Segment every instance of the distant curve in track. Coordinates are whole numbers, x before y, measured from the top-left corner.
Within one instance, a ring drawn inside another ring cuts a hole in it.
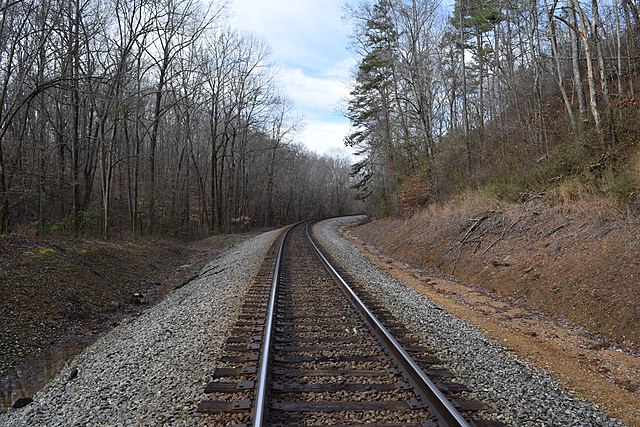
[[[469,418],[486,407],[479,401],[464,399],[467,388],[462,385],[447,382],[448,370],[434,367],[441,363],[386,312],[373,303],[372,307],[343,279],[314,242],[309,232],[311,222],[291,226],[271,249],[245,302],[232,336],[228,338],[221,366],[216,369],[206,391],[213,399],[201,401],[197,411],[209,414],[214,425],[257,426],[319,425],[350,426],[361,425],[386,427],[403,426],[499,426],[503,424]]]

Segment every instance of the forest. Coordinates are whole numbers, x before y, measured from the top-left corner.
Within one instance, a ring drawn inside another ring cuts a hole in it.
[[[231,29],[228,24],[228,2],[223,0],[207,3],[194,0],[9,0],[2,2],[0,20],[0,235],[11,232],[103,236],[132,236],[186,232],[209,233],[230,232],[291,222],[296,220],[350,212],[352,207],[348,159],[319,156],[295,141],[301,124],[270,61],[270,48],[264,40]]]
[[[353,127],[345,142],[356,150],[357,162],[352,166],[359,198],[365,200],[369,210],[380,216],[412,213],[422,205],[443,201],[463,192],[476,192],[502,201],[520,203],[534,201],[554,203],[589,197],[607,198],[634,215],[640,212],[640,154],[638,150],[640,115],[640,5],[632,0],[455,0],[449,4],[433,0],[376,0],[348,8],[347,15],[353,25],[352,45],[361,58],[346,110]]]
[[[296,140],[303,123],[270,61],[270,48],[264,40],[228,27],[228,1],[168,0],[6,0],[0,11],[0,234],[19,232],[94,236],[229,232],[363,210],[375,216],[402,215],[470,190],[511,202],[571,200],[589,195],[607,197],[634,214],[640,212],[640,156],[637,133],[640,120],[640,5],[635,0],[454,0],[366,0],[345,4],[345,17],[353,29],[351,44],[358,63],[343,110],[353,126],[344,143],[356,152],[354,157],[336,158],[314,154]]]

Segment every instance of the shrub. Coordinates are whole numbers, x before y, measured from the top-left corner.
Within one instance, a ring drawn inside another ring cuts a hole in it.
[[[34,259],[37,259],[45,257],[48,255],[53,254],[56,252],[55,250],[50,248],[40,246],[30,251],[25,251],[25,255]]]
[[[97,210],[93,210],[89,211],[79,211],[79,221],[78,228],[83,229],[86,227],[99,225],[101,220],[101,213]],[[73,212],[62,219],[50,225],[49,231],[54,234],[64,234],[73,231],[73,221],[74,223]]]

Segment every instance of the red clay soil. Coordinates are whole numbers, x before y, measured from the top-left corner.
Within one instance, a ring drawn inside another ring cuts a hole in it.
[[[611,339],[617,344],[636,347],[640,344],[640,293],[637,288],[640,281],[640,221],[601,207],[587,204],[577,204],[570,207],[514,206],[499,208],[474,201],[473,206],[448,207],[435,212],[425,211],[407,220],[379,220],[359,227],[354,234],[388,254],[418,266],[435,268],[490,291],[518,299],[542,312],[562,316]]]
[[[406,219],[377,220],[348,230],[347,235],[375,262],[455,315],[469,321],[542,369],[548,370],[565,385],[598,404],[607,412],[634,425],[640,425],[640,295],[638,284],[640,277],[640,221],[597,202],[551,207],[543,205],[499,207],[495,202],[475,198],[426,210]]]

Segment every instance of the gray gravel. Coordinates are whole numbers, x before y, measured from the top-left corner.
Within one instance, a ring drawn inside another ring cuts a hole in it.
[[[358,220],[358,218],[325,220],[314,228],[322,245],[334,254],[335,259],[340,259],[349,273],[363,278],[370,292],[381,296],[390,311],[429,346],[440,350],[435,355],[447,361],[447,365],[457,376],[456,380],[471,387],[477,397],[495,407],[495,417],[511,426],[574,426],[578,427],[597,426],[624,426],[628,424],[607,417],[598,411],[592,404],[578,399],[569,392],[564,390],[546,373],[536,370],[517,358],[496,341],[487,337],[469,323],[455,318],[424,297],[374,266],[356,249],[338,235],[337,225]]]
[[[123,323],[78,356],[53,381],[34,397],[35,402],[24,408],[0,414],[0,426],[184,426],[207,425],[206,417],[195,413],[197,403],[205,397],[203,391],[221,351],[227,332],[233,323],[245,293],[276,233],[272,231],[245,242],[220,255],[203,269],[200,278],[173,292],[162,302]],[[472,387],[480,398],[495,405],[497,417],[514,426],[619,426],[626,425],[607,418],[590,405],[573,397],[546,374],[532,369],[466,322],[453,318],[437,306],[379,270],[337,234],[335,227],[346,220],[328,220],[316,227],[320,238],[338,257],[344,259],[352,272],[364,276],[372,293],[382,294],[391,311],[430,346],[441,349],[437,355],[446,360],[460,381]],[[68,379],[75,368],[78,373],[76,379]]]
[[[198,402],[206,397],[203,392],[246,291],[277,233],[270,232],[247,241],[223,253],[205,267],[198,279],[173,292],[162,302],[121,324],[78,356],[48,385],[33,397],[35,402],[26,407],[0,414],[0,426],[185,426],[206,425],[206,420],[195,412]],[[73,370],[77,368],[77,378],[69,379]]]

